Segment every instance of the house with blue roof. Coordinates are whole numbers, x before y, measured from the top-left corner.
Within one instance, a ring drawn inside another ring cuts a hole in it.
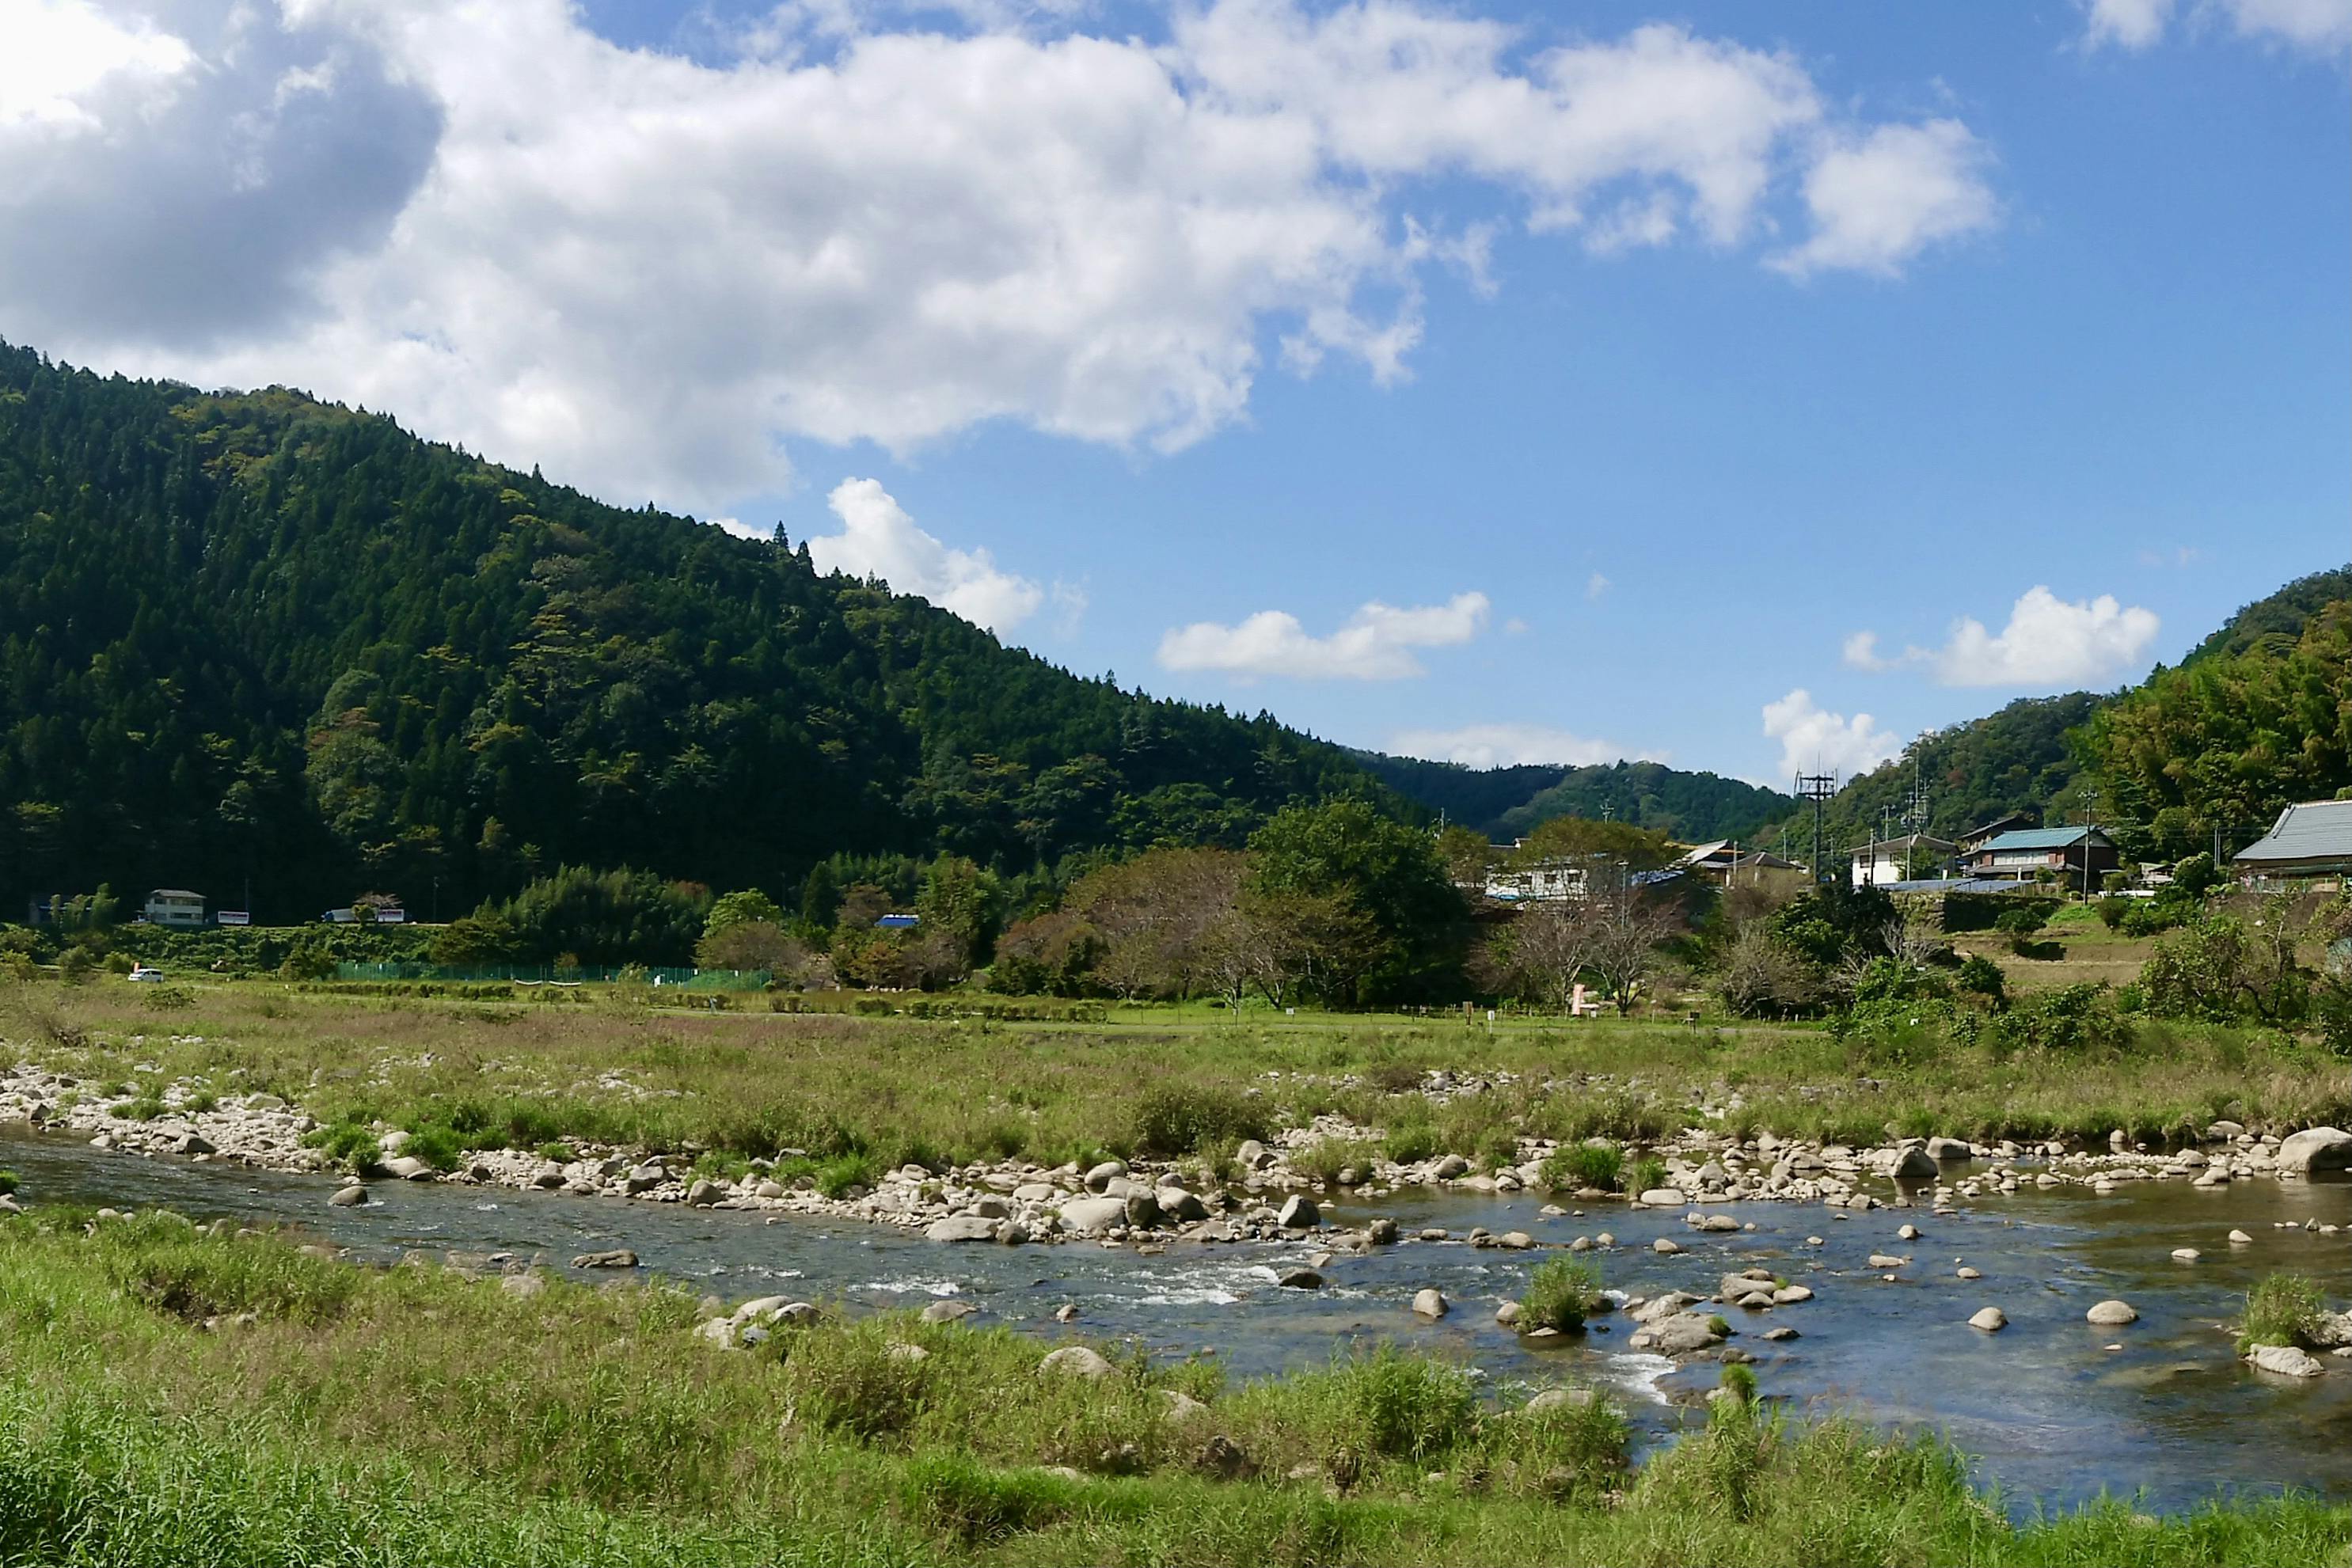
[[[2083,825],[2009,830],[1980,841],[1966,857],[1965,867],[1974,877],[2014,881],[2033,880],[2046,870],[2070,884],[2093,885],[2106,872],[2119,868],[2118,850],[2113,839],[2096,826]]]

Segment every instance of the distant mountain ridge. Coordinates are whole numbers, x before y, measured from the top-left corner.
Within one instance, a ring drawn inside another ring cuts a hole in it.
[[[1643,760],[1570,768],[1528,765],[1486,768],[1358,751],[1356,758],[1391,789],[1454,821],[1502,841],[1525,836],[1542,822],[1558,817],[1613,818],[1692,842],[1748,837],[1793,809],[1790,797],[1743,781]]]

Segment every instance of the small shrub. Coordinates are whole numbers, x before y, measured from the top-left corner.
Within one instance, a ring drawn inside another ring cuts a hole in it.
[[[436,1169],[444,1171],[455,1169],[465,1153],[465,1143],[457,1132],[444,1124],[427,1124],[413,1130],[399,1150],[402,1155],[418,1159]]]
[[[1719,1377],[1719,1385],[1724,1391],[1724,1398],[1749,1406],[1755,1403],[1758,1392],[1757,1377],[1751,1368],[1744,1364],[1735,1363],[1725,1366]]]
[[[1219,1144],[1233,1144],[1247,1138],[1265,1136],[1268,1130],[1263,1103],[1231,1090],[1213,1087],[1166,1085],[1150,1090],[1138,1101],[1133,1113],[1133,1143],[1141,1153],[1166,1157],[1197,1153]]]
[[[2261,1345],[2313,1347],[2326,1310],[2317,1283],[2305,1276],[2273,1272],[2249,1290],[2237,1349],[2242,1355]]]
[[[795,1417],[817,1429],[844,1433],[866,1443],[898,1435],[912,1425],[921,1409],[926,1377],[922,1364],[896,1356],[884,1322],[872,1321],[839,1330],[793,1335],[784,1359]]]
[[[1370,1355],[1346,1364],[1339,1372],[1343,1403],[1351,1432],[1372,1456],[1422,1461],[1444,1451],[1475,1431],[1478,1404],[1468,1373],[1425,1359],[1401,1355],[1385,1344]]]
[[[1370,1144],[1326,1137],[1290,1154],[1287,1160],[1291,1169],[1327,1186],[1338,1186],[1340,1174],[1350,1167],[1368,1177],[1373,1170],[1379,1150]]]
[[[381,1144],[365,1116],[352,1115],[316,1129],[304,1140],[308,1145],[320,1149],[353,1172],[363,1172],[381,1162]]]
[[[184,1011],[194,1008],[196,1000],[194,993],[187,988],[175,985],[156,985],[146,987],[141,999],[146,1009],[156,1011]]]
[[[561,1142],[549,1142],[540,1145],[535,1152],[541,1160],[558,1164],[569,1164],[578,1158],[578,1154],[571,1144]]]
[[[19,1189],[20,1180],[19,1175],[12,1170],[0,1169],[0,1196],[10,1196]]]
[[[877,1156],[863,1150],[846,1154],[819,1165],[813,1173],[819,1193],[829,1198],[840,1198],[854,1187],[873,1187],[882,1173],[881,1160]]]
[[[1997,1002],[2005,998],[2005,977],[1998,965],[1981,955],[1972,955],[1961,964],[1956,977],[1959,990],[1984,997]]]
[[[207,1087],[197,1091],[184,1099],[181,1108],[187,1114],[203,1114],[217,1108],[218,1099],[217,1093]]]
[[[1653,1155],[1645,1155],[1632,1162],[1624,1176],[1624,1190],[1634,1195],[1664,1186],[1667,1168],[1663,1159]]]
[[[1391,1126],[1384,1140],[1384,1148],[1390,1159],[1400,1164],[1413,1164],[1434,1157],[1440,1152],[1441,1139],[1433,1122],[1416,1120],[1399,1123]]]
[[[1594,1188],[1617,1191],[1624,1176],[1623,1152],[1616,1146],[1577,1144],[1559,1147],[1545,1160],[1540,1176],[1547,1186],[1555,1189]]]
[[[2133,901],[2118,897],[2105,897],[2097,901],[2095,906],[2099,918],[2111,932],[2119,928],[2133,908]]]
[[[1522,1298],[1519,1322],[1523,1331],[1547,1327],[1564,1333],[1581,1330],[1599,1286],[1598,1278],[1587,1265],[1565,1256],[1555,1256],[1537,1268]]]

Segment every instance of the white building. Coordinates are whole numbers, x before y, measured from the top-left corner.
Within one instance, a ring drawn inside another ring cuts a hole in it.
[[[1582,899],[1586,895],[1587,865],[1575,859],[1548,860],[1525,866],[1499,868],[1489,873],[1483,890],[1487,897],[1505,903],[1515,903]]]
[[[1852,886],[1856,887],[1881,885],[1911,880],[1913,864],[1923,859],[1937,862],[1937,868],[1927,874],[1935,875],[1956,851],[1953,842],[1916,833],[1855,845],[1852,851]]]
[[[151,891],[143,908],[143,918],[151,925],[173,926],[198,926],[204,924],[205,901],[201,894],[187,890],[157,889]]]

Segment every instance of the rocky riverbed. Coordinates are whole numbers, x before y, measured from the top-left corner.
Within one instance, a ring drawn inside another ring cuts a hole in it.
[[[754,1159],[740,1177],[698,1173],[690,1161],[632,1149],[576,1145],[568,1162],[516,1150],[476,1151],[445,1172],[404,1151],[407,1134],[380,1126],[381,1164],[332,1196],[336,1204],[365,1204],[370,1178],[549,1190],[650,1202],[817,1216],[916,1229],[940,1243],[1038,1244],[1076,1240],[1136,1246],[1279,1240],[1326,1230],[1305,1157],[1328,1142],[1370,1151],[1382,1132],[1328,1117],[1242,1146],[1222,1175],[1195,1160],[1046,1166],[1017,1160],[939,1168],[907,1165],[874,1183],[827,1197],[808,1176],[787,1180],[774,1162]],[[2102,1147],[2005,1142],[1984,1146],[1951,1137],[1906,1138],[1866,1148],[1687,1130],[1654,1146],[1664,1170],[1658,1185],[1628,1196],[1590,1187],[1553,1196],[1568,1203],[1688,1209],[1686,1224],[1697,1233],[1741,1227],[1709,1206],[1765,1201],[1864,1211],[1893,1206],[1941,1211],[2025,1189],[2075,1186],[2104,1194],[2133,1182],[2177,1181],[2197,1188],[2294,1177],[2352,1166],[2352,1134],[2330,1127],[2273,1133],[2218,1121],[2192,1145],[2137,1147],[2119,1131]],[[268,1093],[212,1095],[187,1082],[140,1085],[152,1116],[117,1114],[123,1099],[97,1093],[98,1085],[23,1063],[0,1079],[0,1118],[88,1134],[94,1146],[282,1171],[331,1173],[337,1163],[307,1142],[318,1124],[301,1108]],[[1402,1164],[1366,1152],[1325,1191],[1356,1207],[1432,1189],[1494,1196],[1543,1190],[1555,1143],[1521,1139],[1515,1164],[1480,1172],[1459,1152]],[[1327,1238],[1333,1248],[1380,1246],[1401,1239],[1396,1221],[1377,1218]],[[1483,1081],[1436,1073],[1429,1087],[1439,1095],[1485,1092]],[[1523,1232],[1472,1236],[1474,1245],[1535,1246]]]

